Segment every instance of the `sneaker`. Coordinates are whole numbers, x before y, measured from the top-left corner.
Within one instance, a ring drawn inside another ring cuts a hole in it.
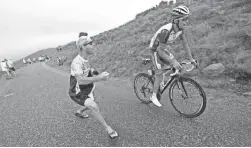
[[[119,136],[119,134],[109,126],[106,130],[107,130],[108,134],[111,139],[115,138]]]
[[[161,107],[162,106],[158,100],[156,96],[152,96],[151,98],[150,96],[150,99],[154,105],[159,106],[157,107]]]

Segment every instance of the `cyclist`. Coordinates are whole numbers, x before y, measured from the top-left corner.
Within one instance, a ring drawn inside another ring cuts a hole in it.
[[[94,54],[94,50],[95,48],[92,44],[92,40],[88,36],[84,36],[80,35],[78,40],[76,43],[78,50],[79,48],[79,53],[73,60],[71,64],[71,68],[70,85],[69,94],[72,100],[74,101],[83,107],[83,108],[78,111],[79,114],[83,114],[83,117],[88,117],[88,115],[83,113],[84,111],[89,110],[91,111],[91,115],[97,120],[98,120],[108,133],[111,138],[113,138],[118,137],[118,133],[109,126],[106,122],[103,116],[100,112],[98,105],[95,103],[93,93],[95,87],[94,82],[103,81],[107,80],[109,76],[109,73],[105,72],[103,72],[100,74],[96,76],[93,75],[93,71],[90,67],[88,59]]]
[[[156,106],[160,107],[162,106],[158,100],[157,97],[157,92],[159,88],[161,81],[163,78],[163,73],[161,69],[161,68],[164,64],[172,66],[178,70],[182,68],[181,66],[174,57],[172,53],[168,50],[169,46],[166,46],[169,44],[179,37],[182,41],[183,46],[187,54],[190,61],[194,63],[196,62],[193,58],[185,36],[184,33],[184,29],[185,29],[188,22],[188,17],[190,14],[189,9],[185,6],[180,6],[176,7],[172,10],[171,15],[172,19],[172,23],[167,24],[161,27],[155,34],[152,38],[151,41],[150,46],[149,46],[153,54],[153,59],[154,59],[153,63],[156,69],[157,69],[156,73],[155,78],[153,93],[150,99]]]

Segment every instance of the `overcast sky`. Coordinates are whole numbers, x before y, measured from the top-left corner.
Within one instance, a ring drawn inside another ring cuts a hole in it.
[[[60,44],[64,44],[77,39],[78,33],[81,31],[85,31],[92,35],[117,27],[135,18],[135,15],[160,3],[161,0],[0,0],[0,61],[5,57],[7,58],[11,57],[13,60],[17,60],[40,49],[55,47]]]

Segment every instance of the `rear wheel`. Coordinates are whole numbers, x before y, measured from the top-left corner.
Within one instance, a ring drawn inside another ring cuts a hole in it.
[[[170,87],[169,90],[169,95],[170,101],[175,110],[183,116],[187,117],[188,118],[192,118],[197,117],[203,113],[206,107],[206,96],[204,91],[200,85],[197,82],[190,78],[184,77],[180,77],[180,78],[173,82]]]
[[[137,97],[141,102],[147,104],[151,103],[150,98],[153,92],[154,81],[152,77],[149,75],[144,73],[140,73],[135,77],[134,82],[134,90]]]

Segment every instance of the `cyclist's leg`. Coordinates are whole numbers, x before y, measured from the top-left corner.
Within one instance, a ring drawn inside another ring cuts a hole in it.
[[[176,65],[180,65],[178,61],[174,58],[173,54],[166,49],[159,49],[157,52],[161,61],[165,64],[168,65],[174,66],[176,68],[180,68],[180,67]]]
[[[161,82],[163,78],[163,74],[162,70],[156,70],[155,73],[155,79],[154,84],[153,93],[157,94],[160,84],[160,82]]]
[[[155,73],[155,79],[153,89],[153,93],[150,99],[154,105],[159,106],[157,107],[161,107],[162,106],[158,100],[157,97],[158,90],[160,86],[160,82],[162,81],[163,73],[161,69],[160,70],[156,70]],[[160,63],[162,63],[161,60]]]

